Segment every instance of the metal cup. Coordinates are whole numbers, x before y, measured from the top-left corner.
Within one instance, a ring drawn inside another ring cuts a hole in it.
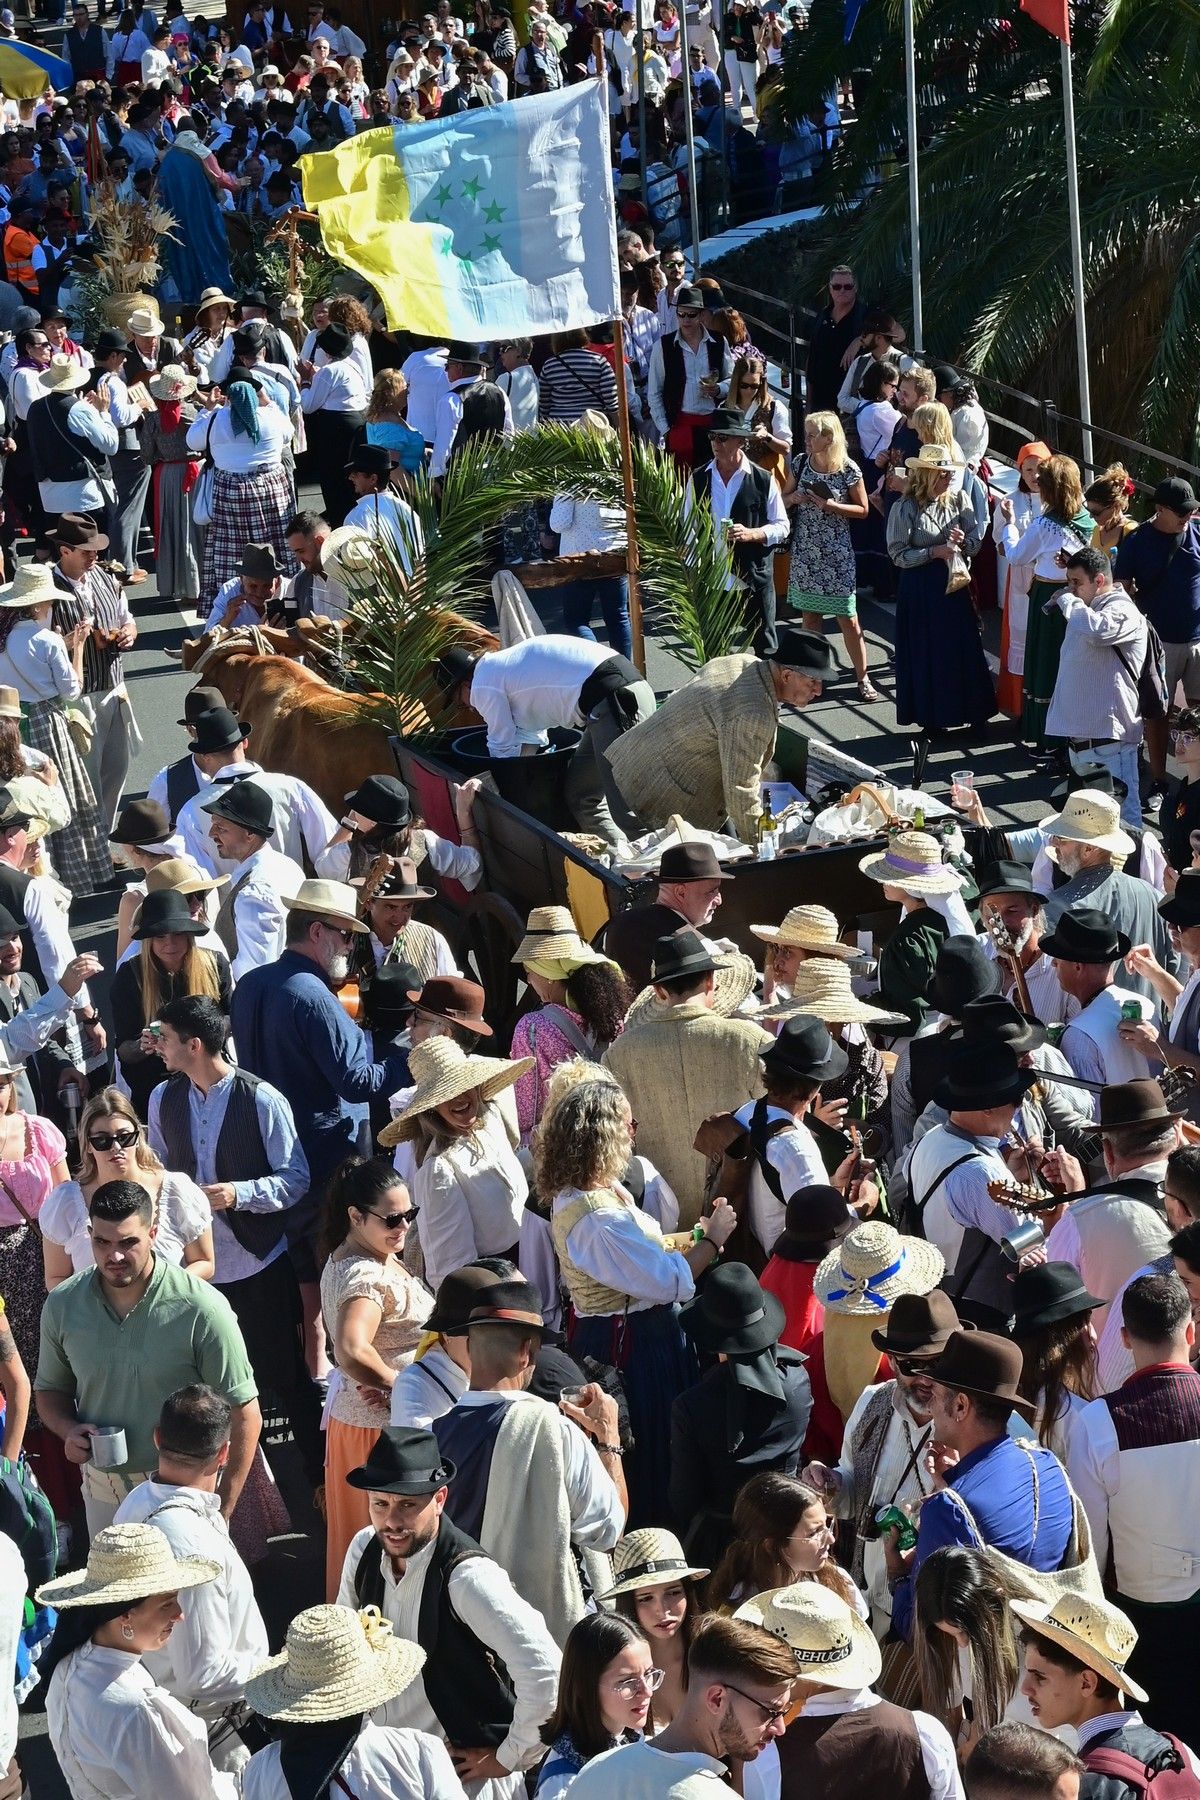
[[[117,1426],[98,1426],[91,1436],[91,1464],[98,1469],[110,1469],[122,1466],[127,1462],[127,1445],[125,1428]]]
[[[1022,1221],[1005,1234],[1000,1241],[1001,1250],[1008,1259],[1016,1263],[1029,1252],[1045,1242],[1046,1235],[1042,1222],[1035,1218]]]

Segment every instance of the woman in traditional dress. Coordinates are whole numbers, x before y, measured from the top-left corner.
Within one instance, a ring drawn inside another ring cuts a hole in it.
[[[201,535],[192,518],[191,493],[201,464],[188,449],[187,434],[199,411],[189,398],[197,388],[197,380],[177,364],[169,364],[151,378],[148,387],[157,409],[141,418],[139,429],[142,451],[152,470],[152,482],[156,577],[159,593],[187,609],[197,606],[200,591]]]
[[[1004,534],[1007,522],[1001,497],[994,507],[992,528],[998,556],[1004,567],[998,706],[1011,717],[1020,718],[1023,707],[1023,680],[1030,586],[1033,578],[1032,565],[1013,565],[1005,555]],[[1015,457],[1019,483],[1012,496],[1013,520],[1019,534],[1023,534],[1042,510],[1037,481],[1040,469],[1053,453],[1041,440],[1023,444]]]
[[[187,432],[187,448],[198,455],[207,451],[215,467],[212,495],[212,516],[205,535],[201,598],[210,606],[220,586],[237,574],[246,543],[271,544],[288,574],[297,567],[286,540],[285,528],[294,508],[294,490],[282,454],[294,436],[291,420],[269,397],[258,375],[249,368],[233,368],[225,386],[225,400],[199,415]]]
[[[183,340],[185,359],[203,386],[209,385],[209,366],[232,329],[231,322],[235,302],[217,287],[208,287],[201,293],[196,312],[196,324]]]
[[[1041,749],[1049,748],[1045,730],[1046,715],[1054,689],[1066,626],[1064,616],[1056,606],[1046,611],[1046,603],[1063,588],[1065,578],[1060,560],[1089,543],[1094,523],[1085,508],[1079,466],[1068,456],[1054,455],[1041,466],[1036,480],[1043,509],[1022,532],[1017,527],[1015,502],[1002,500],[1000,510],[1004,522],[1001,539],[1010,568],[1033,570],[1029,592],[1021,737]]]

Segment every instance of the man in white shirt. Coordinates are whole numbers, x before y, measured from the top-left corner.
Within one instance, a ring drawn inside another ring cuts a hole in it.
[[[451,344],[446,358],[445,373],[448,386],[438,395],[436,402],[430,468],[430,475],[437,480],[444,477],[449,456],[463,411],[463,397],[467,389],[483,377],[483,360],[476,347],[465,343]],[[514,432],[512,410],[506,394],[503,436],[510,437]]]
[[[423,538],[419,521],[413,509],[390,488],[391,464],[389,451],[384,445],[364,444],[352,456],[344,470],[358,499],[345,516],[344,524],[366,532],[376,539],[387,537],[395,547],[400,563],[406,573],[411,573],[413,556],[420,557],[423,551]]]
[[[1017,956],[1034,1016],[1046,1024],[1069,1022],[1080,1010],[1080,1001],[1062,991],[1054,961],[1041,946],[1045,924],[1043,907],[1046,895],[1038,890],[1027,866],[1020,862],[1002,859],[977,873],[981,919],[988,934],[986,947],[997,962],[1004,994],[1018,1000],[1011,958]],[[996,943],[1006,941],[1012,948],[1003,955],[997,954]]]
[[[213,787],[251,777],[271,796],[274,807],[273,847],[299,865],[307,858],[313,864],[337,828],[337,821],[312,788],[298,777],[263,770],[247,757],[246,744],[250,727],[241,725],[232,712],[222,706],[198,717],[192,755],[209,776]],[[232,875],[235,865],[221,858],[209,833],[210,820],[204,804],[211,795],[203,790],[184,805],[176,821],[176,831],[183,841],[185,853],[209,873]]]
[[[157,86],[169,77],[173,69],[168,51],[171,37],[169,25],[163,24],[158,27],[153,34],[151,45],[141,56],[141,78],[143,87]]]
[[[448,390],[447,362],[448,352],[446,346],[435,344],[427,348],[413,351],[402,365],[401,372],[408,385],[407,421],[411,429],[422,432],[427,446],[432,446],[435,438],[437,405],[440,399]]]
[[[708,424],[732,374],[732,359],[728,345],[708,332],[704,324],[704,301],[701,289],[681,283],[674,296],[677,329],[663,331],[650,356],[646,399],[655,425],[682,468],[698,467],[705,459]]]
[[[1161,1201],[1168,1230],[1173,1234],[1168,1250],[1140,1265],[1130,1280],[1146,1274],[1178,1273],[1192,1301],[1194,1319],[1200,1318],[1200,1279],[1191,1268],[1185,1251],[1199,1235],[1190,1229],[1200,1218],[1200,1146],[1185,1144],[1172,1151],[1166,1161],[1161,1186]],[[1134,1373],[1133,1358],[1122,1337],[1124,1293],[1129,1284],[1127,1280],[1113,1297],[1097,1343],[1095,1356],[1097,1392],[1110,1394]]]
[[[200,800],[201,809],[212,817],[208,832],[221,859],[235,864],[214,927],[229,957],[235,981],[251,967],[275,961],[284,948],[287,915],[283,900],[294,897],[304,880],[303,868],[271,847],[270,841],[275,825],[272,796],[252,779],[220,785],[215,793]]]
[[[288,548],[300,564],[299,572],[285,584],[281,596],[286,619],[290,625],[300,618],[323,616],[335,621],[345,619],[350,609],[350,596],[340,584],[326,575],[323,564],[324,553],[332,528],[322,514],[302,509],[287,524],[285,531]]]
[[[204,627],[206,633],[220,628],[231,630],[260,627],[267,622],[280,597],[282,570],[271,544],[247,543],[243,550],[238,573],[218,587]]]
[[[1067,557],[1065,590],[1053,598],[1067,623],[1054,690],[1046,720],[1046,732],[1067,739],[1073,765],[1098,761],[1127,786],[1121,809],[1122,823],[1135,832],[1142,826],[1139,775],[1139,748],[1144,738],[1137,681],[1146,655],[1147,619],[1121,585],[1114,585],[1110,557],[1101,549],[1086,546]]]
[[[353,1537],[345,1557],[337,1601],[355,1609],[376,1604],[396,1635],[419,1643],[427,1652],[422,1677],[378,1712],[375,1723],[430,1732],[445,1739],[455,1768],[475,1800],[512,1800],[525,1792],[524,1770],[539,1762],[544,1752],[539,1730],[554,1709],[561,1656],[540,1614],[519,1595],[507,1573],[443,1513],[456,1470],[442,1459],[436,1437],[428,1430],[389,1427],[382,1432],[364,1466],[349,1473],[348,1484],[368,1493],[371,1524]]]
[[[39,496],[44,509],[51,514],[101,512],[106,508],[110,457],[120,448],[120,433],[109,415],[109,389],[103,381],[79,398],[70,398],[88,383],[90,372],[65,353],[53,355],[40,380],[41,395],[31,401],[26,417],[28,444],[38,482]],[[70,445],[79,458],[68,476],[63,452]]]
[[[165,1401],[153,1436],[159,1452],[157,1471],[123,1498],[113,1521],[117,1524],[151,1524],[165,1536],[176,1558],[201,1557],[217,1565],[217,1578],[188,1591],[182,1614],[162,1649],[147,1654],[146,1665],[153,1679],[206,1722],[214,1767],[236,1773],[250,1758],[237,1727],[245,1715],[243,1684],[269,1654],[267,1631],[256,1600],[250,1576],[221,1515],[217,1488],[230,1454],[231,1406],[221,1394],[200,1383],[177,1390]]]
[[[144,402],[132,400],[122,375],[130,348],[122,331],[107,326],[99,333],[95,347],[95,367],[105,372],[109,419],[118,431],[118,447],[110,459],[114,490],[108,509],[106,528],[114,555],[126,571],[126,584],[148,579],[137,563],[137,550],[146,495],[150,480],[150,468],[141,452],[137,427],[144,414],[155,406],[148,396]]]
[[[503,1277],[482,1264],[470,1264],[444,1277],[435,1293],[434,1308],[424,1323],[424,1331],[438,1336],[438,1344],[399,1372],[391,1392],[390,1422],[394,1426],[431,1430],[434,1420],[445,1414],[468,1389],[470,1378],[468,1335],[470,1315],[483,1293]],[[398,1144],[395,1155],[397,1171],[405,1176],[401,1158],[411,1157],[411,1147]]]
[[[1062,1036],[1060,1048],[1078,1077],[1102,1085],[1140,1080],[1150,1076],[1150,1063],[1141,1049],[1127,1037],[1123,1026],[1151,1018],[1153,1005],[1141,994],[1114,982],[1115,965],[1130,951],[1131,941],[1105,910],[1080,904],[1059,916],[1051,933],[1042,939],[1042,950],[1052,959],[1062,991],[1080,1002],[1080,1009]]]
[[[0,899],[23,925],[24,963],[44,990],[53,990],[71,965],[78,963],[77,954],[69,934],[66,912],[60,904],[56,884],[44,875],[29,876],[24,867],[29,842],[28,829],[32,819],[8,788],[0,786]],[[83,1048],[88,1055],[99,1055],[106,1049],[106,1035],[86,985],[72,985],[70,1007],[83,1032]]]
[[[747,625],[753,630],[753,652],[760,657],[773,655],[778,646],[773,565],[774,551],[787,543],[791,528],[775,476],[751,462],[743,449],[751,431],[740,411],[721,407],[715,410],[708,421],[707,440],[713,454],[712,460],[693,473],[687,495],[687,511],[694,505],[706,505],[731,549],[733,569],[728,584],[732,588],[736,577],[745,588]]]
[[[186,731],[189,743],[189,753],[161,768],[152,779],[148,788],[148,800],[163,806],[173,829],[178,814],[184,804],[209,784],[210,778],[195,760],[190,748],[194,743],[196,722],[202,713],[224,705],[224,696],[218,688],[198,685],[185,696],[183,717],[175,722]]]

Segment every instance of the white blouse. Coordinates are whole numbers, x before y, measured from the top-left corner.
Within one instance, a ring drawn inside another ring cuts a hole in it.
[[[430,1734],[408,1729],[393,1729],[367,1723],[339,1771],[347,1790],[355,1796],[404,1796],[406,1800],[467,1800],[444,1743]],[[256,1753],[245,1767],[242,1779],[242,1800],[290,1800],[290,1790],[280,1767],[281,1746],[272,1744]]]
[[[485,1105],[471,1135],[460,1138],[439,1152],[430,1152],[415,1173],[411,1186],[412,1203],[418,1208],[417,1231],[424,1260],[426,1281],[435,1290],[445,1276],[482,1256],[506,1254],[517,1244],[528,1188],[525,1173],[517,1157],[504,1116],[494,1100]]]
[[[225,403],[214,413],[202,413],[188,429],[187,442],[188,449],[202,455],[207,445],[212,460],[218,470],[233,473],[261,473],[282,467],[282,452],[292,442],[293,428],[289,417],[272,403],[259,408],[260,439],[256,444],[248,435],[235,435],[229,406]],[[209,434],[210,420],[212,424],[211,438]]]
[[[66,651],[63,638],[48,625],[31,619],[18,622],[12,629],[0,654],[0,681],[16,688],[21,701],[27,704],[49,699],[74,699],[81,693],[82,684]]]
[[[190,1179],[179,1172],[165,1171],[158,1204],[156,1249],[170,1262],[181,1267],[187,1247],[212,1226],[212,1211],[205,1193]],[[79,1183],[73,1180],[56,1186],[44,1205],[37,1221],[43,1237],[67,1252],[75,1273],[92,1267],[94,1262],[88,1227],[88,1208]]]
[[[1083,547],[1088,540],[1069,527],[1043,513],[1039,513],[1023,533],[1019,533],[1016,523],[1006,524],[998,539],[1010,565],[1033,564],[1034,579],[1055,582],[1060,586],[1066,586],[1065,573],[1058,565],[1055,559],[1060,551],[1072,553]]]

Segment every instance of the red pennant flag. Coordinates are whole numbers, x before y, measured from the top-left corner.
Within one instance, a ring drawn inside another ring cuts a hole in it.
[[[1020,10],[1027,14],[1042,28],[1066,43],[1070,44],[1069,0],[1020,0]]]

